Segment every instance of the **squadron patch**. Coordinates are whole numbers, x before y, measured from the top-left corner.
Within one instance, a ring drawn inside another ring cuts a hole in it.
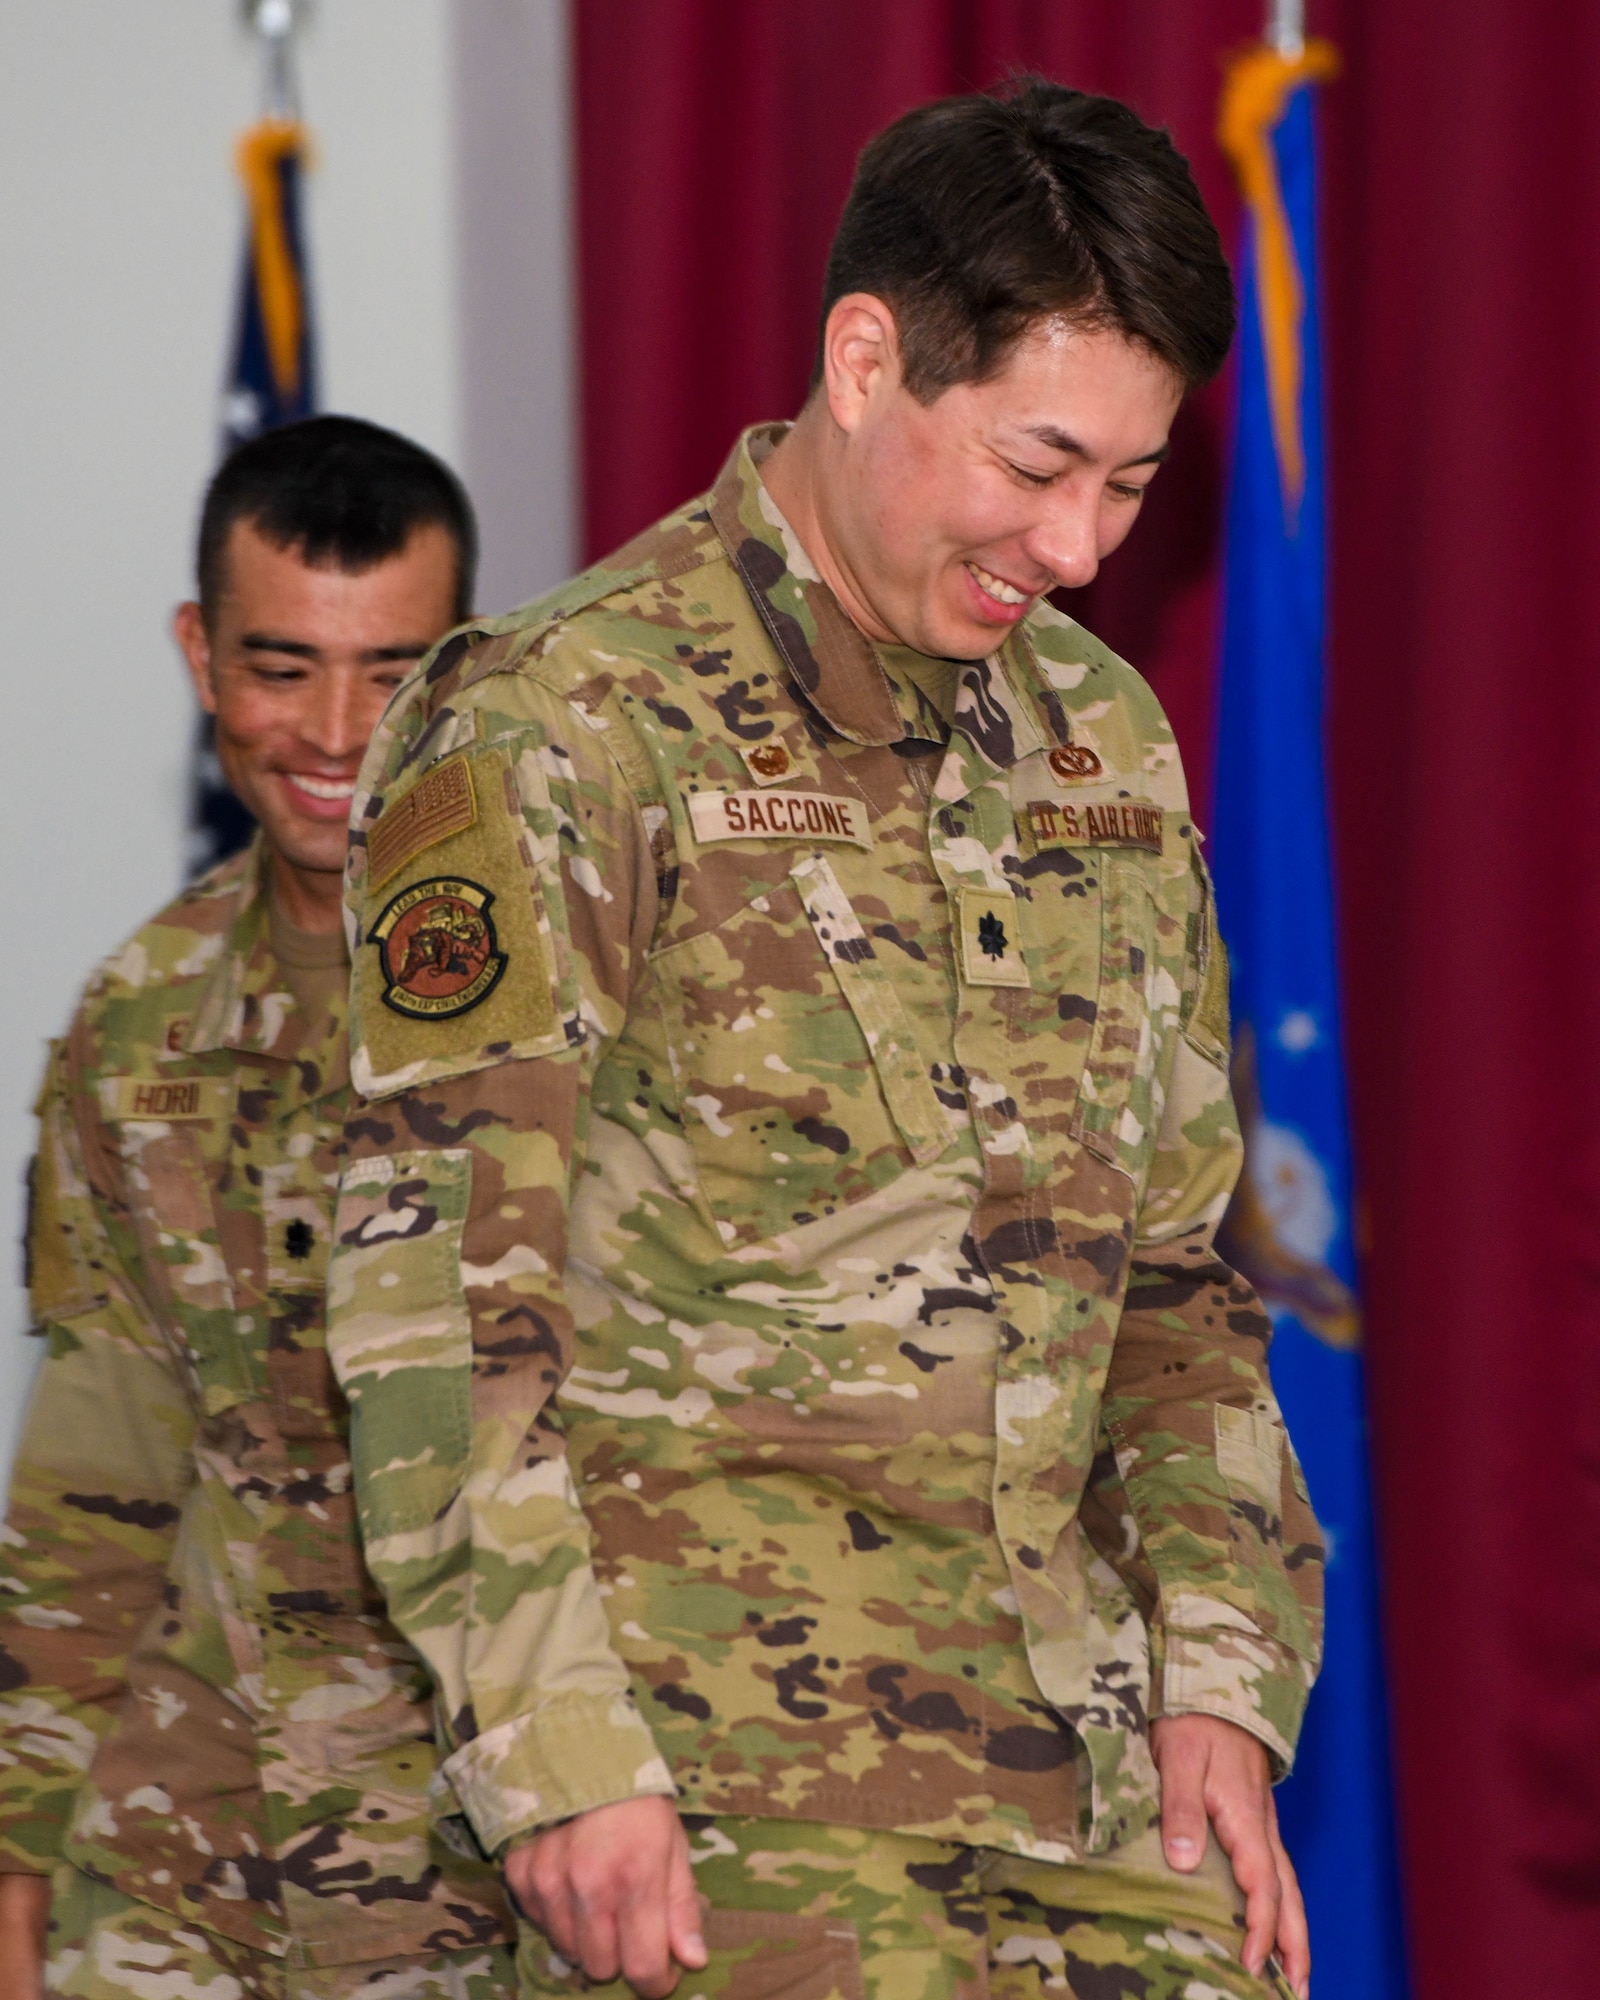
[[[494,893],[465,878],[436,877],[419,882],[401,892],[388,904],[369,932],[369,941],[378,947],[385,985],[381,997],[386,1007],[409,1017],[435,1021],[465,1013],[485,1000],[496,987],[506,965],[489,912]]]

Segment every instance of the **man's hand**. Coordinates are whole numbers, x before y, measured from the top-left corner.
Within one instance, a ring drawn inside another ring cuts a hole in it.
[[[50,1895],[50,1878],[32,1874],[0,1873],[0,1991],[10,2000],[43,2000],[43,1973]]]
[[[672,1801],[652,1795],[597,1808],[538,1835],[506,1856],[505,1877],[517,1905],[545,1934],[562,1957],[581,1967],[591,1980],[604,1983],[621,1975],[644,2000],[662,2000],[677,1984],[679,1967],[698,1971],[708,1962],[686,1836]]]
[[[1279,1835],[1265,1746],[1241,1727],[1216,1717],[1196,1714],[1160,1718],[1152,1726],[1152,1747],[1162,1784],[1162,1841],[1168,1865],[1183,1873],[1197,1869],[1205,1853],[1208,1817],[1246,1899],[1246,1933],[1242,1957],[1247,1970],[1258,1977],[1275,1945],[1289,1986],[1304,2000],[1309,1992],[1310,1954],[1306,1917],[1297,1878]]]

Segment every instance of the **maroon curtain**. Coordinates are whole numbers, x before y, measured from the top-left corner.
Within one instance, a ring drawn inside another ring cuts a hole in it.
[[[1425,1997],[1600,1993],[1600,752],[1600,491],[1596,487],[1600,340],[1600,12],[1583,0],[1371,0],[1353,13],[1328,165],[1335,486],[1332,746],[1360,1159],[1370,1221],[1371,1377],[1414,1939]]]
[[[1408,1894],[1419,2000],[1588,1995],[1600,1987],[1600,1098],[1594,1015],[1600,1010],[1600,496],[1595,492],[1600,168],[1600,12],[1575,0],[1311,0],[1312,26],[1341,44],[1347,74],[1325,94],[1326,282],[1333,501],[1333,772],[1358,1158],[1369,1222],[1369,1346]],[[578,0],[577,68],[587,547],[597,555],[707,483],[741,424],[795,411],[807,383],[824,256],[860,143],[911,103],[1028,68],[1123,96],[1175,133],[1232,245],[1239,211],[1212,133],[1223,57],[1260,31],[1255,0]],[[1072,609],[1149,675],[1173,715],[1203,818],[1210,780],[1218,550],[1227,384],[1193,401],[1135,538]]]

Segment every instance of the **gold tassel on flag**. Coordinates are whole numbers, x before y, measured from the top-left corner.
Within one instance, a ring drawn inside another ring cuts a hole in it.
[[[249,204],[253,261],[270,365],[278,395],[287,402],[299,393],[305,315],[299,273],[293,256],[283,205],[282,163],[291,158],[306,164],[307,135],[298,120],[269,116],[240,136],[236,159]]]
[[[1292,50],[1261,44],[1235,57],[1227,69],[1219,115],[1218,140],[1234,167],[1252,222],[1270,412],[1286,511],[1293,520],[1304,487],[1305,464],[1300,415],[1304,289],[1281,192],[1270,136],[1282,118],[1290,95],[1303,82],[1328,80],[1339,74],[1340,57],[1331,43],[1314,39]]]

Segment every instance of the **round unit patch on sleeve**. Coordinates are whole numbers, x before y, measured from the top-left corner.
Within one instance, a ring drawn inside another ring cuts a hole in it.
[[[384,984],[382,1002],[394,1011],[414,1018],[437,1019],[465,1013],[491,995],[506,965],[489,911],[495,895],[478,883],[459,877],[434,877],[411,885],[393,898],[370,929],[370,938],[379,945]]]

